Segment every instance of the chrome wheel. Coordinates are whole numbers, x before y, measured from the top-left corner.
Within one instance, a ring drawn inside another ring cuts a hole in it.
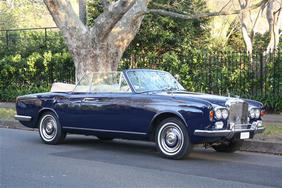
[[[164,154],[169,155],[176,155],[182,148],[184,144],[184,135],[180,127],[176,123],[172,122],[168,122],[161,126],[161,127],[158,133],[158,141],[160,148],[160,149]]]
[[[58,128],[56,120],[52,115],[46,115],[41,119],[40,123],[40,127],[39,129],[42,139],[46,141],[46,142],[50,142],[51,141],[56,137]]]

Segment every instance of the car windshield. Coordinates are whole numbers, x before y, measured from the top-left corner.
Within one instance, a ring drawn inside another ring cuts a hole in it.
[[[169,73],[164,71],[144,70],[130,70],[126,72],[132,86],[136,92],[140,93],[144,92],[161,91],[170,91],[185,90],[173,76]]]
[[[75,93],[83,93],[88,92],[92,93],[107,92],[113,93],[118,92],[131,92],[131,90],[122,72],[109,72],[105,73],[91,73],[85,74],[77,84],[74,90],[72,91]]]

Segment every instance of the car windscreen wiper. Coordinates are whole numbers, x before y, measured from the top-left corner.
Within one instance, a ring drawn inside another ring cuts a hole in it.
[[[139,93],[144,93],[157,92],[163,92],[165,90],[146,90],[148,91],[136,92]]]

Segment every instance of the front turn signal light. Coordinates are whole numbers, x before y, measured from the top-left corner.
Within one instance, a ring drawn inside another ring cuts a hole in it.
[[[211,121],[213,121],[214,117],[214,111],[212,109],[209,113],[210,122]]]
[[[265,110],[261,110],[260,113],[260,117],[263,117],[266,113],[266,111]]]

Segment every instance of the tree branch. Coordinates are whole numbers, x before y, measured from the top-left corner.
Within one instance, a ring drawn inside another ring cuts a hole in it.
[[[251,30],[251,38],[255,37],[254,36],[254,30],[256,26],[259,16],[263,11],[264,6],[266,4],[263,4],[262,6],[261,4],[260,10],[259,10],[254,22]]]
[[[69,1],[67,0],[44,0],[44,2],[48,9],[54,21],[59,28],[62,33],[64,37],[69,50],[73,56],[76,68],[80,66],[80,62],[76,59],[78,55],[77,54],[82,52],[81,48],[86,44],[80,41],[87,41],[88,32],[88,28],[81,22],[79,18],[75,13]]]
[[[109,6],[108,10],[103,12],[101,15],[96,18],[95,23],[91,29],[91,34],[98,40],[103,41],[106,37],[111,31],[116,24],[129,9],[135,4],[136,0],[118,0],[117,2],[113,3]]]
[[[246,48],[248,54],[250,55],[252,54],[253,48],[252,39],[248,31],[248,23],[247,21],[250,17],[250,11],[246,11],[244,10],[249,9],[250,5],[250,0],[239,0],[239,3],[242,10],[240,13],[240,18],[241,28],[242,34]]]
[[[183,14],[160,9],[148,9],[144,14],[148,13],[153,14],[165,16],[168,16],[176,18],[188,20],[191,19],[198,19],[207,17],[211,17],[229,15],[236,15],[241,13],[242,12],[249,11],[255,9],[259,7],[268,1],[269,0],[263,0],[258,3],[251,6],[243,10],[239,9],[239,10],[226,11],[222,10],[217,12],[209,12],[197,14],[191,15]]]
[[[105,11],[109,10],[110,2],[107,0],[101,0],[101,3],[104,10]]]
[[[69,37],[71,30],[73,30],[78,33],[83,33],[87,32],[87,27],[83,24],[75,13],[69,1],[67,0],[44,0],[44,2],[53,18],[53,19],[56,24],[60,29],[65,37],[69,38]]]
[[[112,44],[109,44],[113,47],[109,49],[116,49],[116,51],[108,51],[111,53],[118,56],[119,60],[128,46],[135,37],[139,29],[143,19],[143,16],[139,16],[139,13],[142,12],[146,11],[147,7],[148,4],[150,0],[136,0],[136,2],[131,9],[127,11],[127,12],[115,26],[109,34],[107,40]],[[116,70],[118,65],[117,61],[115,64],[114,62],[112,69]]]

